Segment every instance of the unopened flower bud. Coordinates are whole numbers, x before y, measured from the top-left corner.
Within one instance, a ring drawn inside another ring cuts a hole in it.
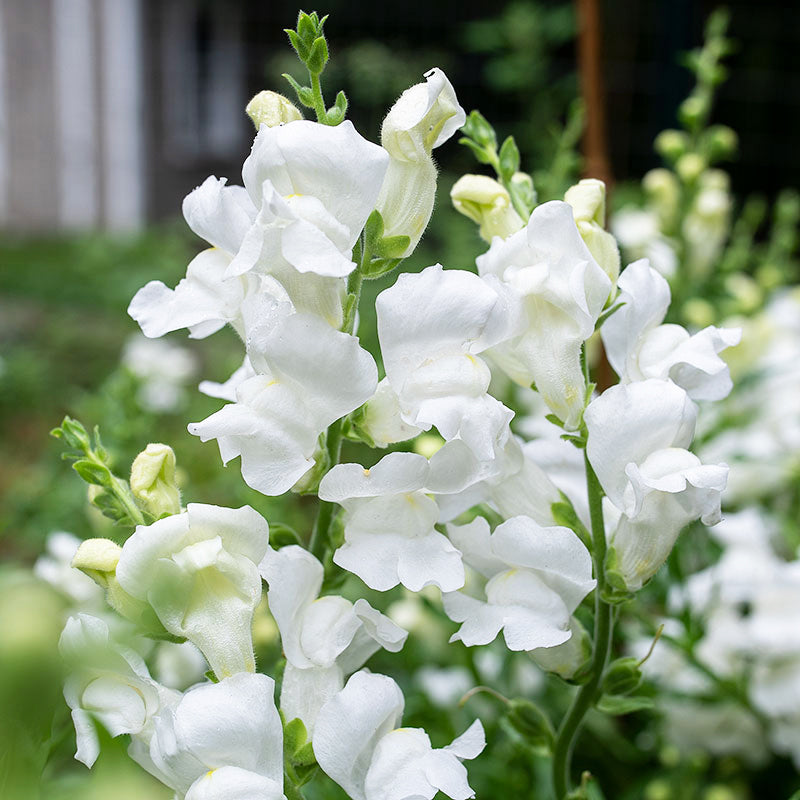
[[[461,177],[453,186],[450,195],[454,208],[478,224],[481,238],[490,243],[495,236],[506,238],[523,227],[524,223],[512,206],[509,192],[497,181],[487,176],[469,174]]]
[[[689,324],[699,329],[712,325],[716,318],[715,311],[713,305],[704,299],[695,297],[686,301],[683,306],[683,316]]]
[[[122,551],[121,547],[113,541],[103,538],[94,538],[83,541],[79,546],[71,563],[73,567],[82,571],[104,589],[108,587],[109,576],[113,576]]]
[[[616,660],[609,665],[603,678],[601,689],[603,693],[613,695],[623,695],[634,691],[640,684],[642,680],[642,673],[637,659],[632,657],[624,657]]]
[[[273,127],[290,122],[303,119],[302,112],[285,97],[273,91],[265,90],[255,95],[244,109],[258,130],[263,123],[268,127]]]
[[[691,128],[697,125],[708,111],[708,101],[703,97],[699,95],[691,95],[682,102],[679,108],[678,113],[679,117],[684,124]]]
[[[681,179],[685,182],[690,183],[696,180],[701,174],[707,166],[705,161],[698,153],[686,153],[677,160],[676,167],[676,171]]]
[[[180,493],[175,480],[176,462],[174,451],[167,445],[151,442],[135,459],[131,468],[130,486],[134,495],[154,518],[180,513]]]
[[[709,130],[707,135],[711,156],[714,160],[719,159],[729,158],[736,152],[738,145],[738,137],[735,131],[728,126],[720,125],[716,125]]]
[[[584,179],[567,190],[563,199],[573,208],[573,214],[579,233],[591,254],[612,282],[612,291],[619,274],[620,258],[618,245],[613,235],[604,229],[606,190],[605,183],[596,179]]]
[[[668,129],[661,132],[655,139],[654,146],[658,153],[669,160],[674,161],[687,152],[688,144],[688,137],[684,132],[672,129]]]

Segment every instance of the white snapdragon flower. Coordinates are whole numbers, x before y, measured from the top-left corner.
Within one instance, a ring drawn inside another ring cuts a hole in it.
[[[70,708],[76,732],[77,746],[76,759],[91,767],[99,756],[99,741],[93,720],[97,719],[112,736],[124,734],[142,735],[150,728],[154,716],[165,703],[176,703],[179,694],[160,686],[152,679],[142,658],[135,650],[113,641],[106,623],[98,618],[82,613],[69,618],[59,641],[59,650],[72,671],[65,682],[64,696]]]
[[[652,378],[670,379],[680,386],[695,400],[719,400],[728,395],[732,387],[728,366],[717,354],[726,348],[739,343],[741,330],[710,326],[692,336],[680,325],[662,323],[670,302],[670,290],[667,281],[643,259],[628,265],[619,279],[620,294],[617,301],[624,304],[606,320],[601,329],[601,335],[609,361],[624,383]]]
[[[328,277],[344,277],[357,266],[351,261],[351,251],[370,213],[375,207],[389,160],[384,150],[361,137],[349,120],[332,127],[300,119],[277,127],[261,126],[242,171],[244,185],[258,214],[245,235],[227,274],[233,276],[252,270],[274,273],[278,278],[288,270]]]
[[[377,205],[384,221],[384,236],[410,236],[410,243],[403,255],[409,256],[416,247],[432,214],[435,198],[437,172],[432,156],[432,150],[447,141],[466,121],[465,111],[459,104],[451,83],[440,69],[434,68],[425,74],[426,82],[406,89],[384,119],[381,132],[381,143],[390,156],[389,165]]]
[[[480,516],[465,526],[448,525],[449,536],[463,554],[464,560],[486,578],[486,601],[458,592],[443,595],[444,608],[450,618],[463,624],[450,641],[463,641],[466,646],[489,644],[502,629],[506,643],[510,650],[529,650],[560,645],[570,638],[570,616],[583,598],[595,587],[590,554],[575,533],[564,527],[541,527],[528,517],[519,516],[502,523],[490,534],[488,522]]]
[[[367,659],[382,647],[391,652],[399,652],[407,637],[408,633],[376,610],[363,598],[353,603],[340,596],[319,596],[324,574],[323,566],[314,556],[299,546],[292,545],[276,551],[270,548],[259,566],[260,572],[269,585],[268,602],[270,610],[278,626],[287,662],[282,684],[280,707],[286,721],[300,717],[310,735],[313,730],[317,714],[326,701],[343,687],[345,677],[361,667]]]
[[[526,319],[522,332],[515,338],[491,349],[492,358],[514,381],[526,386],[534,384],[551,410],[571,430],[578,425],[585,401],[586,388],[580,361],[581,344],[592,334],[611,290],[611,281],[595,260],[579,235],[570,205],[553,201],[538,206],[533,212],[526,228],[504,240],[495,239],[488,252],[476,259],[480,276],[494,276],[524,303]]]
[[[282,318],[268,329],[252,330],[250,358],[258,374],[242,381],[236,388],[236,400],[201,422],[189,424],[189,431],[203,440],[217,439],[223,463],[241,455],[242,476],[248,485],[264,494],[279,495],[287,491],[315,465],[314,455],[320,435],[335,421],[359,407],[373,394],[377,385],[377,369],[371,355],[361,348],[356,337],[335,330],[314,315],[297,313]]]
[[[475,275],[461,270],[443,270],[440,265],[434,265],[417,274],[402,273],[393,287],[382,292],[376,300],[378,331],[387,379],[398,398],[402,421],[425,431],[435,426],[445,440],[460,439],[470,448],[475,458],[490,468],[510,437],[509,422],[514,413],[488,393],[491,372],[485,362],[475,356],[493,345],[510,337],[520,320],[514,300]]]
[[[454,800],[466,800],[475,796],[468,783],[466,770],[460,761],[477,757],[486,746],[482,724],[477,720],[459,737],[443,749],[433,749],[428,736],[422,729],[399,728],[405,703],[398,685],[389,677],[359,671],[350,678],[345,688],[326,703],[319,715],[313,739],[314,752],[321,769],[345,790],[352,800],[431,800],[439,790]]]
[[[257,566],[267,551],[269,534],[267,522],[249,506],[236,509],[190,503],[183,513],[161,519],[149,526],[139,526],[124,545],[116,569],[116,577],[120,586],[134,598],[149,603],[166,629],[175,636],[187,638],[199,648],[219,679],[243,671],[253,672],[255,668],[251,631],[253,612],[261,596],[261,579]]]
[[[339,464],[327,473],[320,483],[319,494],[321,499],[340,503],[345,509],[345,543],[333,554],[334,563],[359,576],[370,588],[385,591],[401,583],[413,592],[431,584],[438,586],[444,591],[451,591],[464,585],[464,571],[459,553],[446,537],[434,529],[439,517],[439,507],[427,493],[425,486],[431,482],[430,464],[423,456],[410,453],[390,453],[369,470],[357,464]]]
[[[274,681],[266,675],[242,673],[224,679],[216,684],[207,683],[190,689],[173,709],[158,716],[148,750],[138,749],[131,754],[144,767],[177,793],[178,797],[190,800],[209,800],[213,798],[253,797],[276,800],[283,797],[283,733],[281,721],[274,700]]]
[[[683,389],[669,381],[650,380],[612,387],[588,405],[584,416],[588,431],[587,455],[603,489],[620,516],[610,536],[610,545],[616,551],[617,569],[630,589],[637,589],[652,576],[666,559],[683,527],[699,517],[707,526],[719,522],[721,493],[725,487],[728,469],[726,465],[702,465],[698,457],[686,450],[694,436],[697,408]]]

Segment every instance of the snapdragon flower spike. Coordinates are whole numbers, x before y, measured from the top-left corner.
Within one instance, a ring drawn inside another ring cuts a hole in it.
[[[603,489],[620,516],[609,537],[610,544],[616,553],[616,568],[630,590],[637,589],[652,576],[666,559],[683,527],[698,517],[706,526],[719,522],[721,495],[727,481],[728,465],[703,465],[697,457],[686,449],[694,436],[697,408],[685,391],[670,381],[651,379],[644,381],[614,386],[590,403],[584,416],[588,432],[587,455]]]
[[[591,336],[611,290],[611,281],[592,256],[577,229],[571,205],[552,200],[534,209],[526,228],[505,239],[495,238],[488,252],[476,259],[480,276],[494,276],[522,302],[525,310],[525,324],[521,332],[509,342],[500,343],[491,350],[492,359],[515,381],[524,386],[534,384],[550,409],[569,430],[578,426],[585,401],[586,388],[580,361],[581,344]]]
[[[64,696],[70,708],[76,732],[77,746],[75,758],[91,768],[99,754],[99,741],[93,720],[97,719],[113,737],[123,734],[143,734],[151,727],[154,716],[165,704],[176,703],[180,695],[157,684],[151,677],[142,657],[131,648],[113,641],[106,621],[88,614],[81,613],[68,619],[59,642],[59,652],[72,670],[65,683]]]
[[[597,585],[592,576],[592,561],[589,552],[574,532],[564,527],[541,527],[528,517],[517,516],[501,524],[490,534],[488,522],[481,516],[464,526],[448,525],[448,535],[461,551],[466,562],[486,578],[486,601],[458,592],[443,594],[444,610],[453,621],[464,623],[450,641],[463,641],[466,646],[489,644],[502,629],[508,648],[517,652],[560,645],[570,638],[570,617],[580,602]]]
[[[276,262],[302,273],[310,272],[329,277],[344,277],[357,266],[350,260],[350,252],[376,204],[390,158],[383,149],[360,136],[349,120],[334,127],[300,120],[276,127],[261,126],[243,170],[244,185],[258,213],[253,225],[247,232],[228,272],[231,277],[251,270],[274,271]]]
[[[320,712],[313,738],[314,753],[322,770],[345,790],[352,800],[431,800],[439,790],[454,800],[466,800],[475,796],[468,782],[467,772],[461,761],[477,757],[486,746],[482,724],[477,720],[459,737],[443,749],[433,749],[428,736],[422,729],[399,728],[405,703],[398,685],[389,677],[359,671],[351,677],[344,689],[329,700]]]
[[[437,172],[432,156],[432,150],[447,141],[466,122],[466,113],[459,103],[451,83],[439,68],[434,68],[425,73],[426,81],[406,89],[384,119],[381,132],[381,143],[391,158],[377,204],[383,220],[385,237],[409,236],[410,242],[402,257],[406,257],[413,252],[426,228],[434,207]]]
[[[161,519],[149,526],[138,526],[123,547],[115,573],[120,586],[133,597],[149,603],[166,629],[173,635],[189,639],[202,651],[218,678],[255,669],[251,630],[253,612],[261,597],[261,579],[257,566],[268,548],[269,530],[267,522],[250,506],[234,509],[202,504],[189,504],[183,513]]]
[[[513,335],[521,319],[518,306],[502,290],[464,270],[442,270],[441,265],[434,265],[417,274],[402,274],[393,287],[381,292],[376,301],[379,337],[388,382],[397,395],[402,419],[405,423],[427,431],[434,425],[445,440],[460,439],[470,448],[476,459],[490,467],[510,437],[509,423],[514,413],[487,392],[491,375],[485,362],[476,355]]]
[[[276,322],[250,328],[248,339],[249,358],[257,374],[242,381],[236,388],[236,400],[201,422],[189,424],[188,431],[204,440],[217,439],[223,463],[241,455],[242,476],[250,487],[268,495],[280,495],[287,491],[315,465],[314,455],[320,435],[335,421],[356,409],[372,396],[377,385],[377,369],[371,355],[359,346],[358,338],[335,330],[313,314],[298,313],[280,318]]]
[[[718,400],[727,396],[732,387],[728,366],[718,355],[724,349],[739,343],[742,331],[710,326],[692,336],[680,325],[662,323],[670,302],[669,283],[643,259],[630,264],[619,278],[620,294],[616,301],[624,304],[605,321],[601,329],[601,335],[609,361],[624,383],[652,378],[670,379],[680,386],[695,400]]]
[[[464,571],[460,555],[447,538],[434,528],[439,516],[439,509],[436,503],[425,491],[430,478],[430,464],[423,456],[411,453],[390,453],[368,470],[357,464],[340,464],[331,469],[320,482],[319,498],[341,504],[345,509],[345,544],[334,552],[334,563],[358,576],[371,588],[384,592],[400,583],[413,592],[431,584],[449,592],[464,585]]]
[[[286,721],[299,717],[311,734],[319,710],[325,702],[343,687],[345,677],[361,667],[367,659],[382,647],[390,652],[399,652],[407,637],[408,633],[372,607],[362,598],[353,603],[340,596],[319,596],[324,574],[323,566],[314,556],[299,546],[292,545],[276,551],[270,548],[259,566],[260,572],[269,585],[268,600],[270,610],[278,626],[287,662],[283,678],[280,705]]]
[[[256,788],[266,793],[245,795],[249,797],[281,798],[283,781],[283,728],[274,700],[274,680],[263,674],[240,673],[213,684],[203,684],[188,690],[174,709],[159,716],[147,751],[138,749],[133,755],[139,763],[177,793],[179,798],[198,798],[231,797],[220,793],[220,784],[240,792],[247,786],[253,792]]]

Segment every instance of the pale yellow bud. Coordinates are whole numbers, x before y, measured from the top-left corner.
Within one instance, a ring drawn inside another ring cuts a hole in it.
[[[603,181],[596,179],[583,179],[577,184],[569,188],[565,194],[564,199],[573,209],[573,215],[576,221],[594,222],[602,228],[605,224],[605,212],[606,188]]]
[[[649,198],[649,204],[657,213],[663,227],[670,227],[674,222],[678,209],[680,197],[680,186],[673,172],[663,168],[657,168],[646,173],[642,180],[642,185]]]
[[[675,160],[685,153],[688,147],[688,136],[684,132],[672,129],[668,129],[661,132],[656,138],[654,145],[655,149],[662,155],[670,160]]]
[[[440,450],[445,441],[438,435],[431,433],[424,433],[417,438],[414,442],[414,452],[427,458],[431,458],[434,454]]]
[[[584,179],[567,190],[563,199],[573,208],[573,215],[580,235],[595,260],[615,285],[620,271],[620,257],[618,245],[613,235],[604,229],[606,190],[605,183],[596,179]]]
[[[699,177],[706,167],[706,162],[698,153],[687,153],[678,159],[675,167],[678,174],[683,181],[689,183],[693,182]]]
[[[167,445],[151,442],[135,459],[131,468],[130,486],[134,495],[152,516],[159,518],[163,516],[180,513],[180,493],[175,480],[176,462],[174,451]]]
[[[248,104],[245,110],[257,129],[263,124],[269,127],[273,127],[290,122],[303,119],[302,112],[284,96],[272,91],[264,90],[255,95]]]
[[[524,222],[514,209],[508,191],[497,181],[487,176],[468,174],[461,177],[452,187],[450,195],[454,208],[478,224],[480,236],[487,242],[491,242],[493,237],[498,236],[506,238],[524,227]]]
[[[79,546],[71,563],[73,567],[82,571],[103,588],[108,588],[109,577],[114,575],[122,550],[117,543],[105,538],[94,538],[83,541]]]

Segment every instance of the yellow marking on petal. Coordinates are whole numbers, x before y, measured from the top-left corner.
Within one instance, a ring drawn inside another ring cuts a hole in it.
[[[290,200],[296,198],[301,198],[305,195],[298,193],[294,193],[286,196],[285,197],[286,200]]]
[[[369,477],[370,473],[370,469],[368,468],[363,469],[363,471],[364,477]]]

